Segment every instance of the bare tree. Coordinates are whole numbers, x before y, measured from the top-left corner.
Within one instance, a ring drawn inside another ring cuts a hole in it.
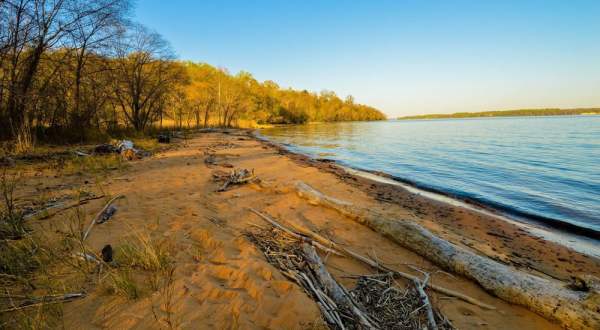
[[[173,86],[181,82],[185,78],[183,69],[179,64],[172,61],[173,55],[167,43],[156,33],[152,32],[140,25],[135,25],[121,40],[118,48],[117,69],[114,78],[116,82],[115,93],[118,103],[127,121],[138,131],[144,130],[148,123],[154,121],[160,113],[161,101],[173,90]]]
[[[107,54],[111,48],[111,44],[119,33],[124,33],[126,18],[130,5],[127,0],[97,0],[88,2],[82,1],[72,3],[72,10],[80,19],[75,22],[73,28],[70,32],[70,45],[74,55],[74,60],[73,108],[70,113],[71,126],[83,129],[89,126],[92,115],[98,112],[101,105],[97,101],[96,89],[88,89],[86,94],[94,98],[87,98],[82,107],[82,99],[86,95],[82,95],[82,86],[84,78],[89,78],[88,87],[96,87],[94,83],[94,76],[104,73],[102,71],[108,69],[108,66],[94,66],[90,72],[86,72],[86,66],[91,57]]]

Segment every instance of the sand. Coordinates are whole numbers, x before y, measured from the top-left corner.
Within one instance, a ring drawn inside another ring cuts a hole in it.
[[[579,272],[600,276],[600,261],[530,234],[518,226],[462,208],[430,200],[402,189],[349,174],[334,164],[310,160],[254,138],[241,131],[229,133],[202,133],[173,148],[146,159],[131,162],[131,166],[108,177],[104,187],[112,194],[122,194],[126,197],[116,202],[118,211],[110,221],[95,227],[87,243],[98,252],[106,243],[116,247],[132,239],[135,232],[144,232],[166,243],[175,266],[173,285],[170,291],[147,292],[134,301],[108,294],[103,289],[91,289],[87,298],[64,304],[64,324],[66,328],[107,328],[130,329],[165,328],[166,309],[172,312],[172,324],[182,328],[249,329],[308,329],[320,323],[319,308],[296,284],[288,280],[266,261],[261,252],[242,235],[252,225],[267,226],[260,218],[247,210],[252,207],[290,225],[301,225],[363,254],[367,254],[392,268],[415,274],[409,264],[431,272],[433,283],[467,294],[496,307],[495,311],[485,310],[461,301],[433,294],[433,300],[459,329],[554,329],[558,326],[523,308],[506,303],[488,294],[470,280],[443,272],[426,260],[363,226],[331,210],[310,204],[296,195],[293,183],[301,180],[329,195],[381,211],[399,219],[417,221],[445,239],[537,275],[565,279]],[[226,192],[216,192],[219,186],[212,178],[214,171],[230,171],[220,163],[254,170],[261,182],[234,187]],[[24,182],[22,194],[32,193],[46,186],[55,188],[77,184],[93,189],[93,181],[84,177],[45,177],[41,175]],[[343,276],[375,272],[348,258],[328,256],[327,268],[343,285],[352,286],[354,281]],[[90,218],[102,208],[103,200],[95,200],[82,207]],[[217,165],[206,165],[204,154],[209,148],[217,153]],[[64,222],[63,216],[55,216],[46,222]]]

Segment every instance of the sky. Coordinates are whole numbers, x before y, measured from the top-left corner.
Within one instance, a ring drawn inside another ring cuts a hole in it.
[[[259,81],[272,80],[281,86],[312,91],[333,90],[341,97],[352,94],[357,102],[375,106],[391,117],[420,114],[550,107],[585,107],[600,106],[600,1],[530,1],[526,0],[470,1],[451,1],[399,0],[395,1],[273,0],[227,0],[221,1],[195,0],[138,0],[132,18],[165,36],[180,59],[202,62],[226,68],[231,72],[248,71]]]

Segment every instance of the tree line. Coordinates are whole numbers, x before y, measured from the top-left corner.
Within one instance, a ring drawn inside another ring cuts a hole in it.
[[[433,119],[456,118],[467,118],[490,117],[507,117],[530,116],[544,116],[579,115],[589,115],[600,114],[600,108],[579,108],[571,109],[549,108],[543,109],[528,109],[506,110],[493,111],[475,112],[462,112],[450,114],[434,114],[422,115],[399,117],[400,120],[417,119]]]
[[[386,117],[376,109],[355,103],[351,95],[343,100],[330,90],[317,93],[281,88],[272,81],[260,82],[246,72],[231,74],[224,69],[201,63],[177,61],[168,43],[158,33],[130,20],[131,4],[128,0],[0,0],[0,139],[26,139],[33,135],[43,138],[60,136],[73,140],[84,140],[94,134],[130,129],[141,131],[168,124],[179,127],[237,126],[244,121],[262,124],[287,124],[314,121],[379,120]]]

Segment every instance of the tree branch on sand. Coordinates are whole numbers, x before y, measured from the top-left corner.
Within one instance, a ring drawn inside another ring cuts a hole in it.
[[[359,207],[347,202],[323,194],[300,180],[295,184],[298,194],[312,203],[329,207],[391,239],[400,245],[417,253],[445,269],[474,280],[487,291],[508,302],[521,305],[549,319],[556,321],[566,328],[577,329],[600,329],[600,312],[598,312],[598,303],[600,299],[600,293],[593,290],[577,291],[570,288],[563,283],[529,274],[457,246],[436,236],[426,229],[412,221],[399,219],[390,219],[374,210]]]

